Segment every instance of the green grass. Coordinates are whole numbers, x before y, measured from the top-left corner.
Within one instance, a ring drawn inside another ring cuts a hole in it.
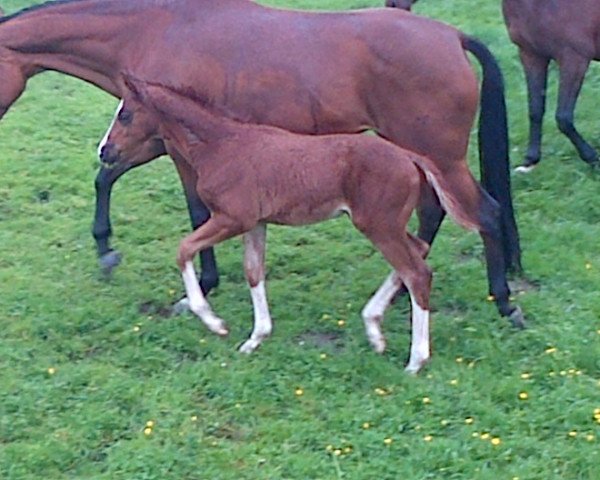
[[[114,242],[125,260],[108,283],[98,273],[90,227],[93,210],[93,181],[97,167],[95,151],[116,106],[115,99],[80,81],[49,72],[31,80],[25,93],[0,123],[0,246],[0,478],[5,479],[428,479],[592,479],[600,477],[599,424],[594,421],[594,409],[600,407],[600,279],[598,178],[581,160],[553,123],[556,71],[551,76],[542,165],[529,176],[514,176],[514,191],[528,277],[540,286],[515,294],[529,321],[528,330],[515,332],[485,299],[487,291],[480,239],[446,222],[429,259],[435,270],[432,331],[434,359],[418,379],[402,373],[409,346],[408,305],[403,300],[388,315],[385,326],[390,350],[383,356],[374,355],[367,344],[359,314],[362,305],[386,275],[388,267],[344,219],[304,229],[270,228],[268,259],[270,301],[277,330],[254,356],[240,356],[235,349],[250,331],[252,310],[241,267],[241,242],[233,240],[217,248],[223,283],[210,299],[216,311],[228,320],[232,332],[226,340],[213,337],[190,315],[169,318],[162,314],[182,290],[173,257],[180,238],[189,229],[184,201],[173,166],[166,158],[127,174],[115,187],[113,209]],[[526,146],[526,94],[516,50],[508,41],[497,1],[421,0],[415,11],[450,22],[485,40],[498,57],[506,75],[513,162],[519,162]],[[596,146],[598,66],[592,67],[577,108],[578,127]],[[378,5],[373,1],[278,0],[270,4],[299,8],[343,8]],[[3,2],[9,13],[27,4],[21,0]],[[149,436],[143,433],[148,421],[155,422]],[[470,162],[477,163],[473,147]]]

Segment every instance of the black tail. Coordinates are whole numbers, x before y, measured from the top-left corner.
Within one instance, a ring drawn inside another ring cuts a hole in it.
[[[482,68],[481,104],[480,108],[478,137],[480,161],[481,180],[483,187],[500,204],[504,251],[507,268],[516,271],[522,272],[520,243],[518,229],[516,223],[512,201],[511,190],[508,132],[503,76],[498,64],[493,55],[483,43],[475,38],[463,35],[462,40],[463,47],[477,58]]]

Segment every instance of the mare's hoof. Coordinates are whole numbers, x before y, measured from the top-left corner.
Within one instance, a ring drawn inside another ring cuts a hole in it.
[[[509,320],[510,320],[513,327],[517,328],[522,329],[526,328],[524,315],[520,307],[517,306],[513,312],[509,315]]]
[[[107,253],[99,257],[99,263],[103,274],[107,276],[111,275],[113,269],[117,267],[121,263],[122,255],[118,251],[112,250]]]
[[[216,276],[201,276],[199,283],[202,292],[205,296],[209,294],[209,292],[215,288],[219,285],[219,278]]]
[[[181,299],[173,305],[172,310],[172,314],[175,315],[181,315],[191,310],[190,309],[189,301],[187,297],[184,297]]]

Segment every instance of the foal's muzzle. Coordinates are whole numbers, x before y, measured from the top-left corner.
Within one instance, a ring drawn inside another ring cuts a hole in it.
[[[119,158],[119,152],[116,146],[111,143],[106,143],[101,149],[99,155],[101,163],[108,165],[113,165],[118,162]]]

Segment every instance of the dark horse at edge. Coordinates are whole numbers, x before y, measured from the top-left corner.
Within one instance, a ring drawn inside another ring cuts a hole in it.
[[[506,267],[520,268],[520,246],[511,198],[504,84],[496,60],[482,43],[449,26],[396,9],[372,9],[343,12],[305,12],[268,8],[247,0],[128,0],[63,0],[38,6],[0,18],[0,118],[23,92],[27,79],[46,70],[55,70],[85,80],[120,98],[123,87],[119,75],[129,72],[140,79],[196,89],[233,117],[245,122],[277,126],[293,132],[315,134],[360,132],[370,128],[398,145],[431,158],[465,210],[471,212],[484,243],[490,292],[501,314],[522,321],[520,310],[510,304]],[[156,144],[143,158],[133,159],[122,168],[101,169],[96,180],[97,208],[93,232],[101,255],[111,254],[108,240],[111,234],[109,216],[110,194],[113,183],[129,169],[165,154],[164,145]],[[478,80],[465,52],[472,52],[481,64],[483,74],[479,136],[480,159],[484,191],[473,178],[466,163],[468,140],[479,102]],[[445,215],[432,189],[423,189],[418,208],[420,238],[431,244]],[[195,171],[178,166],[194,228],[207,221],[208,211],[194,190],[197,182]],[[202,285],[206,292],[218,282],[213,250],[202,252],[203,272]]]

